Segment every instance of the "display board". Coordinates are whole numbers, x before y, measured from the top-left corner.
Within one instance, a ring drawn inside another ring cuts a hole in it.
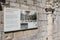
[[[23,30],[27,29],[36,28],[37,26],[37,14],[33,11],[27,11],[16,8],[5,8],[4,6],[4,32],[14,31],[19,30]]]

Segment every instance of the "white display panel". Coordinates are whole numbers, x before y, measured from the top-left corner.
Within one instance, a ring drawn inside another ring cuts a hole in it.
[[[11,8],[4,8],[4,30],[5,32],[10,31],[19,30],[20,28],[20,10],[19,9]]]
[[[37,14],[33,11],[28,11],[22,10],[15,8],[4,8],[4,32],[8,32],[13,31],[22,30],[34,28],[37,28]]]

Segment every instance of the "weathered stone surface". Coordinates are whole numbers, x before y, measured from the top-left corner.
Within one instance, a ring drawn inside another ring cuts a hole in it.
[[[48,37],[51,38],[52,37],[53,40],[60,40],[60,8],[59,8],[55,10],[54,14],[53,15],[55,16],[55,19],[53,21],[54,21],[54,24],[53,24],[53,31],[52,32],[54,34],[50,35],[47,37],[47,32],[48,30],[47,30],[47,27],[49,27],[49,26],[47,26],[48,25],[47,14],[45,13],[45,9],[44,9],[46,5],[45,3],[46,3],[46,0],[37,0],[37,1],[35,1],[36,4],[33,3],[34,1],[31,0],[6,0],[6,1],[14,2],[15,3],[15,2],[18,3],[18,6],[16,7],[16,5],[15,5],[15,8],[19,8],[23,10],[31,10],[31,11],[37,11],[38,12],[38,29],[34,29],[34,30],[26,30],[26,31],[11,32],[11,33],[8,33],[4,35],[5,39],[4,40],[49,40],[47,39]],[[2,18],[2,20],[1,20],[1,14],[2,14],[2,12],[0,12],[0,31],[3,31],[3,24],[1,24],[1,21],[3,22],[4,19]],[[0,40],[2,40],[1,36],[3,36],[1,35],[1,32],[0,32]],[[52,0],[50,0],[52,2]],[[49,0],[48,0],[49,1]],[[13,5],[12,5],[13,6]],[[10,6],[11,7],[11,6]],[[49,19],[50,20],[50,19]]]

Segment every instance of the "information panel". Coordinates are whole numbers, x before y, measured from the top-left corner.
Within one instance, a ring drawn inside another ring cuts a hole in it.
[[[12,31],[23,30],[34,28],[37,28],[37,13],[33,11],[19,10],[21,9],[15,8],[6,8],[5,6],[4,11],[4,32],[8,32]]]

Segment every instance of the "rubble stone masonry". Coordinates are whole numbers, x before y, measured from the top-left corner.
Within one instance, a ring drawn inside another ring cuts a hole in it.
[[[59,20],[60,22],[59,18],[60,20],[59,16],[60,18],[60,13],[59,15],[60,11],[60,8],[54,8],[57,9],[53,12],[55,13],[50,15],[48,14],[47,14],[45,10],[46,2],[50,2],[51,1],[52,3],[52,0],[48,1],[50,0],[6,0],[6,5],[3,6],[7,7],[11,7],[18,8],[22,10],[27,10],[36,11],[38,20],[38,29],[28,30],[22,31],[18,31],[14,32],[4,33],[3,29],[4,31],[4,20],[3,22],[4,18],[3,14],[4,16],[4,11],[0,11],[0,40],[60,40],[60,30],[59,32],[60,28],[59,26],[60,26]],[[54,16],[54,21],[53,19]]]

